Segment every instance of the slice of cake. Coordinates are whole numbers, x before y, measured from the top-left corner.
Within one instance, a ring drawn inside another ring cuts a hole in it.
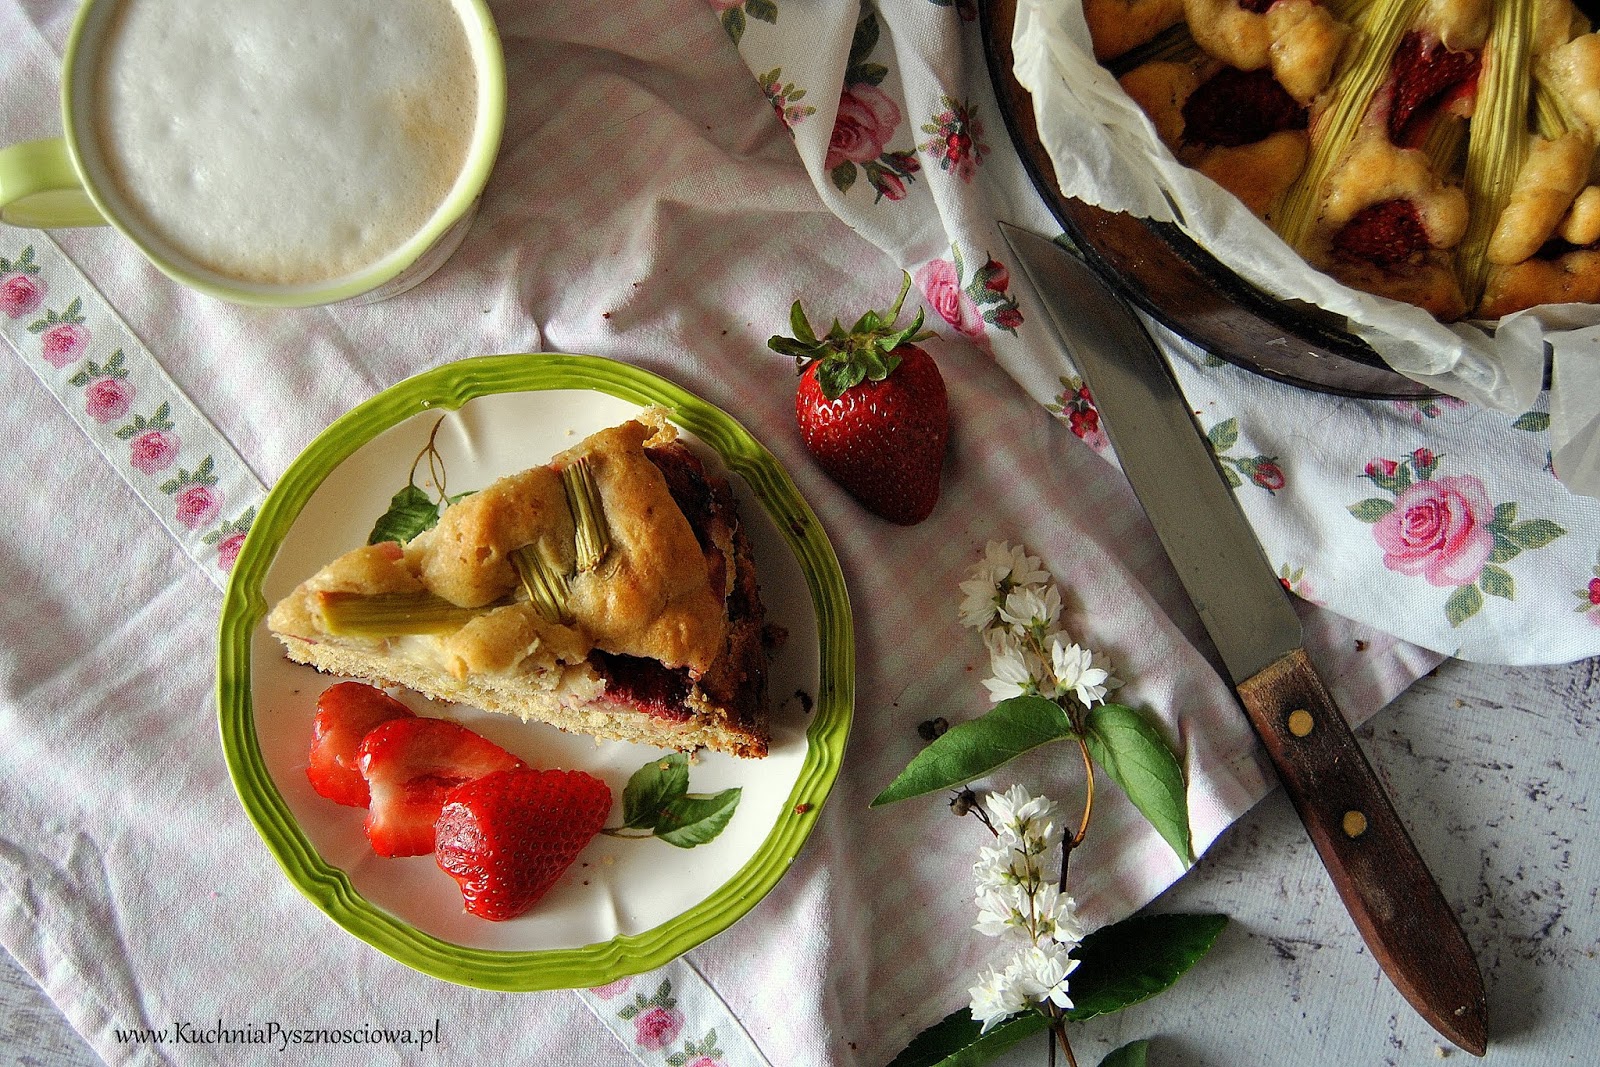
[[[292,660],[335,674],[554,725],[563,730],[681,750],[703,747],[743,757],[764,757],[768,744],[764,616],[751,549],[727,481],[708,472],[658,408],[597,433],[546,464],[506,477],[446,507],[435,526],[402,545],[393,541],[363,546],[333,560],[274,607],[267,623]]]

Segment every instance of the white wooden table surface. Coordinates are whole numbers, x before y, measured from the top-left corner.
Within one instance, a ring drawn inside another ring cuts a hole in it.
[[[1600,1063],[1600,680],[1600,659],[1555,668],[1517,669],[1449,663],[1418,683],[1360,731],[1366,750],[1450,901],[1458,906],[1488,984],[1491,1064],[1520,1067]],[[1150,1038],[1153,1067],[1247,1067],[1251,1065],[1399,1065],[1473,1062],[1424,1025],[1385,980],[1357,935],[1285,797],[1276,791],[1228,832],[1190,874],[1151,907],[1160,910],[1222,912],[1233,919],[1212,953],[1173,990],[1143,1005],[1075,1029],[1074,1046],[1084,1067],[1127,1040]],[[100,1060],[10,957],[0,952],[0,1066],[90,1067]],[[1008,1067],[1045,1063],[1043,1042],[1030,1042],[1002,1061]],[[621,1048],[597,1051],[596,1064],[633,1063]]]

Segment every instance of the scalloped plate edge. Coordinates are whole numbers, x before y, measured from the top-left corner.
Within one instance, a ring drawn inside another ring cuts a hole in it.
[[[842,573],[823,527],[776,458],[731,416],[670,381],[637,367],[596,356],[529,353],[471,357],[408,378],[349,411],[311,442],[269,492],[236,560],[220,616],[217,694],[220,733],[229,774],[247,815],[291,883],[347,932],[409,967],[452,983],[504,991],[527,991],[600,985],[661,966],[733,924],[779,882],[804,844],[837,777],[854,712],[854,628]],[[364,900],[343,871],[325,862],[300,829],[266,767],[255,732],[251,693],[251,636],[267,614],[261,586],[283,537],[322,480],[360,447],[388,428],[426,410],[457,409],[473,398],[498,393],[570,388],[596,390],[642,406],[659,404],[670,409],[674,421],[716,451],[726,466],[746,482],[794,553],[804,574],[818,622],[821,683],[806,731],[808,749],[783,814],[749,861],[705,900],[653,929],[578,948],[504,952],[457,945],[425,933]]]

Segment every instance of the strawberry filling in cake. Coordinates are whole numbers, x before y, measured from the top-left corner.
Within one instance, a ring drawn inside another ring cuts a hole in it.
[[[277,604],[267,622],[291,659],[322,670],[601,737],[683,750],[705,747],[743,757],[764,757],[768,745],[765,622],[752,549],[727,480],[709,471],[657,408],[596,434],[544,465],[506,477],[447,506],[435,526],[406,542],[363,546],[335,559]]]

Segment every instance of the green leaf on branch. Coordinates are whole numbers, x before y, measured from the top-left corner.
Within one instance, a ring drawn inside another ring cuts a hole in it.
[[[1167,990],[1209,950],[1228,922],[1226,915],[1180,914],[1138,915],[1092,932],[1072,954],[1081,961],[1070,977],[1069,990],[1075,1006],[1064,1014],[1069,1021],[1081,1021],[1127,1008]],[[1030,1010],[1008,1018],[985,1034],[966,1007],[921,1032],[888,1067],[981,1067],[1026,1038],[1048,1030],[1051,1022],[1044,1014]],[[1142,1067],[1147,1042],[1137,1041],[1110,1054],[1101,1067]]]
[[[1108,1054],[1101,1062],[1100,1067],[1147,1067],[1148,1039],[1139,1039],[1121,1047]]]
[[[654,836],[671,845],[687,849],[713,840],[727,827],[742,796],[742,789],[734,787],[712,794],[689,793],[689,761],[684,753],[674,752],[645,764],[630,777],[623,796],[623,824],[602,830],[608,835],[622,837]]]
[[[733,787],[708,796],[690,794],[676,800],[669,806],[655,826],[655,836],[671,845],[682,848],[691,848],[710,841],[720,834],[730,821],[742,794],[740,787]]]
[[[439,518],[439,505],[424,491],[414,484],[409,484],[393,496],[388,510],[378,519],[369,535],[368,545],[387,541],[409,542],[412,538],[435,525]]]
[[[980,718],[956,724],[917,754],[895,780],[870,803],[874,807],[964,784],[983,776],[1039,745],[1077,736],[1066,712],[1052,701],[1036,696],[1021,696],[1002,701]]]
[[[687,794],[689,782],[688,762],[684,753],[676,752],[646,764],[632,775],[624,790],[623,805],[624,826],[631,829],[653,829],[671,804]]]
[[[1068,1020],[1081,1021],[1118,1011],[1156,995],[1168,989],[1210,949],[1228,921],[1226,916],[1199,914],[1154,914],[1135,916],[1091,933],[1072,954],[1081,962],[1071,974],[1069,990],[1075,1006],[1066,1012]]]
[[[1157,728],[1142,713],[1120,704],[1104,704],[1091,709],[1086,719],[1086,742],[1092,759],[1120,786],[1135,806],[1168,843],[1186,866],[1194,862],[1190,836],[1186,792],[1181,765]]]
[[[923,1031],[892,1061],[889,1067],[976,1067],[990,1062],[1024,1039],[1049,1029],[1050,1020],[1040,1012],[1028,1011],[1011,1017],[991,1028],[988,1033],[980,1033],[981,1026],[964,1007]]]

